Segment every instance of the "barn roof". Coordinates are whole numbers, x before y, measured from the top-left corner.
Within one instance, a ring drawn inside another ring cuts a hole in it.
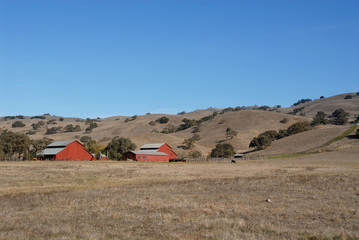
[[[54,147],[65,147],[69,144],[75,141],[73,141],[73,140],[71,141],[56,141],[48,145],[47,144],[47,148],[49,147],[53,148]]]
[[[65,149],[65,147],[56,147],[52,148],[46,148],[40,153],[38,154],[41,155],[55,155]]]
[[[166,143],[153,143],[151,144],[146,144],[140,147],[140,149],[157,149],[164,145]]]
[[[169,155],[163,152],[158,152],[155,150],[139,150],[137,151],[130,151],[133,153],[137,155],[137,154],[150,155],[160,155],[167,156]]]

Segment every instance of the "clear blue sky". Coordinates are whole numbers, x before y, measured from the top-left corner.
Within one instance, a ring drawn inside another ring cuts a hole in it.
[[[68,117],[102,117],[118,115],[141,115],[147,113],[175,113],[211,107],[228,107],[258,105],[280,105],[286,107],[303,98],[317,99],[322,95],[326,97],[342,93],[359,91],[359,0],[292,0],[274,1],[208,0],[0,0],[0,116],[11,115],[34,115],[47,113]]]

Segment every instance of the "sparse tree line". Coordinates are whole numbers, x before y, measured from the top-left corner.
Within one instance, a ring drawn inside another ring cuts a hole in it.
[[[46,122],[42,120],[38,121],[37,123],[33,123],[31,126],[33,131],[29,130],[27,134],[30,135],[36,134],[36,132],[35,131],[40,129],[44,127],[46,127],[46,131],[45,134],[47,135],[59,133],[64,132],[78,132],[82,131],[80,125],[77,125],[69,124],[64,127],[60,126],[56,127],[47,127],[49,125],[56,125],[57,123],[55,119],[51,119]],[[88,119],[90,118],[86,119],[85,125],[89,125],[88,126],[85,130],[85,132],[90,133],[93,129],[98,127],[97,121],[100,121],[96,119]],[[16,121],[12,124],[12,128],[19,128],[27,126],[21,121]]]
[[[271,145],[273,141],[289,136],[306,131],[310,130],[314,127],[320,125],[330,124],[341,125],[348,123],[349,114],[342,109],[336,109],[329,118],[323,111],[318,111],[316,115],[313,119],[311,123],[306,121],[299,122],[295,123],[290,126],[285,130],[279,130],[278,132],[274,130],[270,130],[260,134],[251,141],[249,145],[250,148],[254,148],[257,150],[261,150]],[[285,118],[279,122],[283,123],[289,122],[289,121]],[[355,121],[357,124],[359,121],[359,117],[358,115]]]

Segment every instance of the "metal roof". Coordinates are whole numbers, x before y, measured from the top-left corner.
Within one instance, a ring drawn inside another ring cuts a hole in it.
[[[165,144],[166,143],[153,143],[151,144],[146,144],[140,147],[140,149],[153,149],[157,148],[157,149],[161,147],[161,146]]]
[[[75,141],[73,140],[71,141],[56,141],[48,145],[47,148],[50,147],[65,147],[69,144]]]
[[[158,155],[167,156],[169,155],[163,152],[158,152],[155,150],[139,150],[137,151],[130,151],[133,153],[137,155],[137,154],[150,155]]]
[[[55,155],[65,149],[65,147],[59,147],[57,148],[46,148],[40,153],[37,155]]]

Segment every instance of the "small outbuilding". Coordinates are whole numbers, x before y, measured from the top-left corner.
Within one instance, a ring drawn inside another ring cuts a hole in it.
[[[177,155],[168,144],[164,143],[156,143],[152,144],[146,144],[140,147],[140,150],[126,152],[123,157],[124,160],[129,159],[131,159],[137,161],[154,161],[167,162],[171,161],[176,160],[178,156]]]
[[[86,150],[84,146],[79,141],[75,140],[73,141],[57,141],[50,144],[40,153],[38,154],[39,158],[39,159],[46,160],[96,160],[90,152]]]

